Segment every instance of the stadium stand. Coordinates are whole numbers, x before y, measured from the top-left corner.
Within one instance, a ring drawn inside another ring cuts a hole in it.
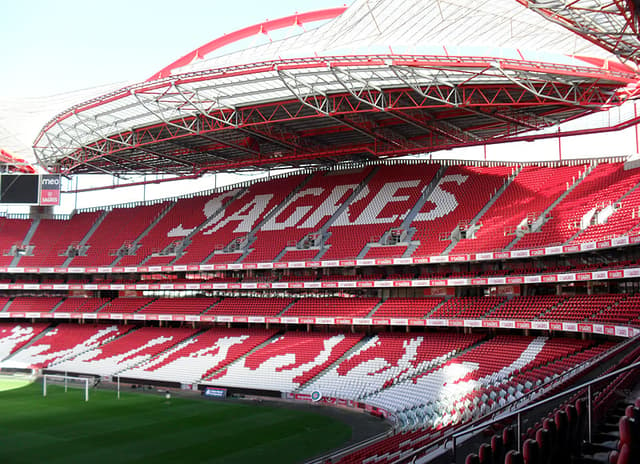
[[[414,252],[412,256],[438,255],[442,253],[451,243],[450,236],[454,230],[470,222],[489,201],[512,173],[514,168],[504,166],[480,168],[472,166],[452,166],[447,169],[430,195],[425,204],[413,220],[410,226],[417,228],[413,240],[419,240],[420,244]]]
[[[321,256],[325,260],[357,257],[367,243],[378,243],[386,232],[393,228],[398,228],[436,174],[440,166],[436,163],[423,165],[401,164],[381,167],[347,207],[335,220],[328,230],[330,236],[325,245],[330,248]]]
[[[319,316],[342,317],[364,317],[371,313],[380,300],[376,298],[337,298],[330,297],[326,298],[303,298],[298,300],[284,312],[283,316]]]
[[[373,168],[363,168],[349,171],[331,171],[323,173],[317,173],[297,192],[284,203],[277,213],[262,225],[255,235],[256,239],[251,245],[252,251],[247,257],[246,262],[274,261],[287,246],[288,255],[287,260],[298,260],[296,253],[310,254],[308,250],[295,248],[308,234],[319,233],[326,223],[352,195],[371,172]],[[321,236],[316,240],[322,240]]]
[[[226,298],[216,304],[205,313],[209,315],[227,315],[250,316],[276,316],[283,312],[294,300],[293,298],[261,298],[257,297],[235,298]]]
[[[16,255],[11,255],[10,253],[14,247],[21,247],[28,231],[32,224],[31,220],[16,219],[0,218],[0,265],[6,266],[10,265]]]
[[[75,356],[122,335],[130,330],[132,326],[126,325],[119,326],[97,325],[60,324],[60,325],[47,329],[41,336],[27,347],[23,348],[8,358],[0,362],[0,368],[13,367],[28,367],[35,368],[50,367],[64,360]]]
[[[267,182],[260,182],[252,185],[241,195],[227,206],[220,213],[210,220],[208,225],[191,237],[190,242],[180,257],[176,260],[176,264],[198,264],[202,262],[208,262],[207,258],[216,250],[223,250],[237,240],[244,241],[253,229],[263,221],[269,213],[280,205],[290,193],[303,182],[306,176],[302,175],[293,175]]]
[[[40,334],[48,327],[48,323],[32,323],[28,324],[20,323],[0,323],[0,361],[6,358],[17,351]]]
[[[113,375],[121,371],[148,360],[180,342],[196,334],[197,329],[179,328],[142,327],[100,346],[93,346],[81,353],[77,353],[73,356],[67,356],[65,361],[56,365],[56,369],[66,370],[72,372],[82,372],[104,376]],[[119,336],[125,332],[121,330]]]
[[[119,373],[121,376],[145,380],[153,380],[173,382],[177,381],[187,384],[193,384],[214,372],[223,368],[233,361],[249,352],[276,334],[275,330],[258,329],[212,328],[184,341],[156,357],[137,366]]]
[[[158,204],[135,208],[135,212],[130,208],[116,208],[110,211],[90,237],[86,244],[88,248],[84,255],[74,257],[69,266],[86,266],[109,265],[113,263],[118,256],[117,252],[124,246],[132,244],[147,227],[170,205],[167,201]]]
[[[94,225],[100,218],[103,213],[96,211],[75,214],[70,220],[41,219],[28,245],[33,246],[31,255],[23,255],[19,261],[19,266],[62,266],[68,258],[75,253],[70,247],[76,248]]]
[[[290,392],[307,382],[342,356],[363,337],[359,334],[331,334],[288,332],[273,340],[265,346],[253,352],[205,380],[214,385],[243,387]]]

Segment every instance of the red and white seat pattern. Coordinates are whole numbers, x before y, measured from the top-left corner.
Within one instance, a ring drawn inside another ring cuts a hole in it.
[[[437,297],[432,298],[390,298],[384,301],[378,308],[372,316],[374,318],[422,318],[434,310],[444,299]]]
[[[420,197],[425,187],[429,185],[439,168],[438,164],[400,164],[381,168],[362,189],[357,196],[337,218],[328,231],[331,235],[326,244],[329,248],[322,258],[326,260],[356,257],[368,242],[377,243],[390,228],[398,227]]]
[[[482,317],[504,301],[505,297],[455,297],[448,300],[441,306],[428,316],[432,318],[450,318],[454,317],[463,318],[478,318]]]
[[[470,335],[447,333],[416,334],[382,333],[369,339],[337,366],[323,373],[312,382],[306,385],[301,392],[310,394],[317,390],[325,396],[355,400],[382,389],[404,379],[412,377],[442,362],[451,356],[467,348],[482,338],[480,335]]]
[[[71,297],[64,300],[55,310],[56,313],[92,313],[97,312],[99,308],[110,301],[108,298],[93,298],[75,297]]]
[[[186,297],[182,298],[160,298],[150,303],[138,311],[139,313],[152,314],[175,314],[198,315],[203,313],[219,300],[216,298]]]
[[[64,255],[70,245],[78,244],[82,240],[102,214],[101,210],[96,212],[88,212],[76,214],[69,220],[45,219],[41,219],[29,244],[33,246],[32,255],[20,257],[19,265],[24,267],[33,266],[60,266],[67,260],[68,256]]]
[[[41,337],[27,347],[20,350],[0,363],[0,367],[23,368],[36,368],[51,367],[66,359],[72,358],[82,353],[106,342],[127,332],[132,327],[127,325],[118,326],[112,325],[93,325],[61,324],[47,330]]]
[[[528,219],[535,219],[564,192],[585,169],[586,165],[557,167],[527,166],[522,169],[496,201],[480,219],[481,227],[477,230],[473,239],[461,239],[452,250],[450,254],[468,254],[480,251],[498,251],[503,249],[516,238],[515,232],[519,224]]]
[[[32,312],[49,312],[61,301],[61,297],[46,297],[17,297],[13,298],[6,311],[15,312],[23,312],[27,313]]]
[[[132,314],[143,308],[155,300],[152,298],[127,298],[123,297],[121,298],[116,298],[101,308],[99,312],[104,313],[115,313]]]
[[[252,316],[275,316],[279,314],[289,305],[295,300],[292,298],[270,298],[249,297],[245,298],[226,298],[208,310],[206,314],[225,315]]]
[[[21,245],[28,231],[32,224],[32,220],[18,219],[11,219],[0,217],[0,265],[7,266],[11,263],[14,258],[14,256],[8,254],[14,245]]]
[[[144,362],[195,334],[198,330],[185,328],[175,328],[143,327],[103,345],[74,356],[55,366],[58,369],[74,372],[80,372],[104,376],[109,376]]]
[[[589,319],[593,315],[595,315],[609,307],[616,304],[625,297],[623,294],[607,294],[603,295],[583,295],[570,297],[538,317],[541,319],[579,321]]]
[[[474,217],[492,197],[505,182],[514,169],[506,166],[492,167],[454,166],[448,168],[418,214],[410,224],[417,229],[412,240],[419,240],[420,244],[412,256],[436,255],[442,253],[452,241],[448,238],[452,231],[462,223],[471,221]]]
[[[379,303],[379,299],[367,297],[359,298],[349,298],[330,297],[326,298],[302,298],[296,301],[290,308],[286,310],[283,316],[294,316],[347,317],[365,317],[374,309],[375,305]]]
[[[244,261],[253,262],[273,261],[286,246],[294,246],[310,233],[319,232],[323,225],[337,212],[339,208],[352,194],[371,171],[371,167],[347,171],[318,173],[284,204],[280,208],[275,215],[265,222],[255,234],[256,239],[251,246],[253,250]],[[287,259],[291,261],[298,260],[294,257],[298,251],[291,251]],[[298,253],[308,254],[308,250],[302,250]]]
[[[288,332],[275,339],[265,346],[232,364],[221,371],[206,379],[207,383],[220,386],[264,389],[290,392],[304,384],[334,362],[362,338],[361,334],[331,334]]]
[[[210,218],[208,225],[191,238],[191,242],[178,259],[175,264],[201,264],[215,250],[224,248],[234,240],[244,238],[275,208],[307,177],[299,174],[283,178],[254,184],[221,211],[214,217]]]
[[[212,328],[189,339],[164,352],[160,355],[136,367],[123,371],[120,375],[124,377],[138,379],[179,382],[190,384],[198,382],[202,378],[225,366],[275,335],[276,331],[272,330],[260,329]]]
[[[123,257],[119,260],[118,265],[126,266],[142,263],[148,256],[163,250],[172,243],[184,239],[198,227],[210,219],[220,208],[229,203],[234,196],[238,194],[238,190],[230,190],[225,192],[211,195],[203,195],[187,198],[181,198],[138,243],[139,247],[135,254]],[[166,264],[175,259],[175,255],[150,257],[144,264]]]
[[[11,355],[39,334],[48,327],[47,323],[24,324],[22,323],[0,323],[0,361]]]
[[[542,350],[546,341],[545,337],[498,336],[473,348],[466,352],[447,361],[443,365],[430,370],[414,378],[403,381],[363,399],[366,403],[398,413],[400,420],[411,426],[442,426],[469,419],[476,408],[472,396],[474,392],[480,393],[483,384],[499,385],[514,372],[521,369],[532,361]]]
[[[127,242],[132,243],[147,228],[164,209],[168,207],[168,202],[158,203],[158,204],[132,208],[116,208],[110,211],[90,237],[86,244],[88,248],[85,256],[76,256],[69,266],[94,266],[111,264],[116,258],[116,251]]]
[[[602,163],[597,166],[550,212],[548,221],[543,225],[539,231],[527,234],[515,244],[514,249],[528,249],[565,243],[575,234],[580,232],[582,219],[592,210],[604,207],[617,200],[640,181],[640,170],[636,169],[625,171],[623,163]]]

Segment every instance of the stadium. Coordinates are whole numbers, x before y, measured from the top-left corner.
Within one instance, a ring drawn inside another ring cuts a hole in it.
[[[499,463],[640,463],[640,248],[640,155],[636,103],[640,78],[640,6],[637,1],[467,0],[356,0],[351,4],[268,20],[219,37],[172,61],[143,81],[77,91],[71,100],[38,102],[46,116],[27,150],[15,143],[14,129],[0,125],[0,204],[23,207],[1,213],[0,226],[0,457],[6,462],[120,462]],[[62,197],[98,192],[109,204],[58,212]],[[161,199],[116,194],[131,186],[165,190]],[[78,188],[78,179],[101,175],[115,180],[109,185]],[[606,153],[594,153],[589,143],[608,135]],[[217,181],[194,193],[190,186],[213,175]],[[277,33],[278,39],[247,45],[246,39]],[[573,140],[581,140],[585,155],[566,153]],[[502,160],[486,155],[501,146],[510,154]],[[217,184],[218,178],[246,180]]]

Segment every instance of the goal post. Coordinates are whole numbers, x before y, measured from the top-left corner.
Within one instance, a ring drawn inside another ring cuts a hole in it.
[[[65,392],[67,392],[69,385],[75,386],[78,384],[83,384],[85,402],[89,401],[89,378],[73,376],[54,374],[43,374],[43,397],[47,397],[47,385],[48,381],[51,383],[61,384],[62,383],[64,384]]]

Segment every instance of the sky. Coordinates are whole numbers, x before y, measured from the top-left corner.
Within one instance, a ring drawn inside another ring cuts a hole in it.
[[[107,2],[72,0],[32,0],[28,2],[3,2],[0,17],[0,84],[0,100],[53,95],[114,83],[129,83],[142,81],[186,53],[222,35],[256,23],[293,14],[344,5],[344,1],[320,0],[246,0],[234,2],[216,0],[183,2],[160,0],[111,0]],[[562,155],[564,159],[598,155],[628,155],[638,151],[635,128],[607,135],[538,142],[478,147],[435,154],[435,157],[453,157],[476,160],[513,160],[513,153],[526,153],[531,160],[557,160]],[[186,186],[175,183],[159,184],[155,186],[110,190],[79,196],[63,195],[64,206],[57,212],[68,212],[75,208],[152,199],[157,197],[201,190],[245,179],[237,176],[209,176],[197,181],[190,181]],[[608,124],[634,111],[633,107],[598,115],[590,120],[573,122],[567,129]],[[78,180],[78,187],[83,188],[98,184],[112,184],[120,181],[109,178],[94,176]],[[65,189],[74,189],[76,184],[66,183]],[[249,41],[269,40],[264,37]]]
[[[186,53],[224,34],[270,19],[275,19],[297,13],[342,6],[345,2],[328,0],[244,0],[237,2],[214,0],[209,1],[127,0],[92,1],[82,0],[31,0],[2,2],[0,18],[0,60],[2,64],[0,78],[0,97],[38,96],[51,95],[115,82],[142,81]]]

